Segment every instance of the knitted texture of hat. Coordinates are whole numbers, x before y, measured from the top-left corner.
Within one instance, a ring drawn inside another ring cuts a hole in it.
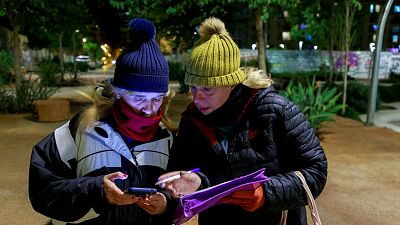
[[[154,92],[165,93],[168,91],[169,77],[169,69],[168,64],[161,51],[155,39],[156,30],[154,25],[148,20],[140,18],[135,18],[129,22],[129,31],[131,42],[117,59],[116,63],[116,67],[112,84],[117,87],[133,91],[144,92]]]
[[[245,74],[240,68],[240,54],[238,46],[234,42],[227,31],[223,22],[216,18],[212,17],[205,20],[201,25],[199,30],[200,38],[194,47],[189,58],[187,69],[185,76],[185,84],[192,86],[203,86],[216,87],[237,85],[245,80]]]

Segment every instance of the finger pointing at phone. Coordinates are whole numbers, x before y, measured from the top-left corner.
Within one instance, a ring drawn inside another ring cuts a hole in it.
[[[201,184],[201,180],[199,176],[194,172],[193,173],[194,170],[189,171],[177,171],[166,173],[159,177],[159,182],[156,183],[162,188],[169,192],[174,198],[178,198],[183,196],[194,192],[198,190]]]

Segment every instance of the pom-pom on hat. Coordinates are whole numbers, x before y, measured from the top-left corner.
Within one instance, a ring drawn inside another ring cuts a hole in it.
[[[113,79],[112,84],[117,87],[133,91],[144,92],[156,92],[165,93],[168,91],[169,77],[169,69],[168,64],[160,50],[159,46],[155,40],[156,28],[151,21],[141,18],[135,18],[129,22],[129,31],[131,42],[117,59],[116,66]]]
[[[211,87],[230,86],[236,85],[243,82],[246,77],[244,73],[240,68],[240,54],[238,46],[234,42],[227,31],[223,22],[219,19],[212,17],[210,17],[202,23],[199,30],[200,38],[194,47],[189,58],[187,69],[185,76],[185,84],[192,86],[207,86]]]

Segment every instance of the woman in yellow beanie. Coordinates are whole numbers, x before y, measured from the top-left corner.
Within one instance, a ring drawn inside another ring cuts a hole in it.
[[[271,179],[253,191],[240,191],[221,200],[220,203],[200,213],[199,218],[199,225],[225,224],[234,225],[279,225],[282,210],[288,210],[287,224],[303,225],[307,223],[304,205],[308,204],[301,182],[293,172],[300,171],[304,176],[315,198],[322,192],[327,180],[327,159],[311,125],[296,105],[278,94],[273,88],[271,79],[262,71],[254,68],[240,69],[240,51],[226,30],[223,22],[216,18],[208,18],[200,26],[200,38],[193,48],[188,64],[185,83],[191,86],[193,100],[182,115],[176,140],[171,151],[168,171],[174,171],[163,175],[160,180],[180,173],[182,177],[160,185],[173,195],[178,197],[246,175],[265,167],[265,175]],[[201,168],[198,173],[181,173],[193,168]]]

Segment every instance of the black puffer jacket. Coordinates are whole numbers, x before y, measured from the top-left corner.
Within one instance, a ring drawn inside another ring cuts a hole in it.
[[[242,103],[233,103],[233,109],[225,112],[224,116],[218,115],[222,122],[233,115],[237,119],[230,135],[222,135],[218,128],[218,118],[210,119],[202,115],[192,103],[182,115],[178,133],[178,137],[170,153],[168,171],[179,170],[187,170],[199,167],[204,175],[203,184],[215,185],[255,171],[261,168],[266,168],[266,175],[271,179],[264,184],[265,202],[263,206],[254,212],[250,213],[235,205],[219,205],[211,208],[200,214],[199,225],[225,224],[236,225],[248,224],[255,225],[274,225],[279,223],[282,210],[289,209],[287,224],[300,225],[307,224],[305,211],[306,197],[300,181],[292,172],[298,169],[304,175],[315,198],[319,195],[325,186],[327,178],[327,159],[310,123],[294,104],[276,93],[273,88],[254,90],[240,85],[241,91],[237,91],[229,99],[236,98]],[[222,137],[228,137],[228,143],[227,154],[221,144]]]

